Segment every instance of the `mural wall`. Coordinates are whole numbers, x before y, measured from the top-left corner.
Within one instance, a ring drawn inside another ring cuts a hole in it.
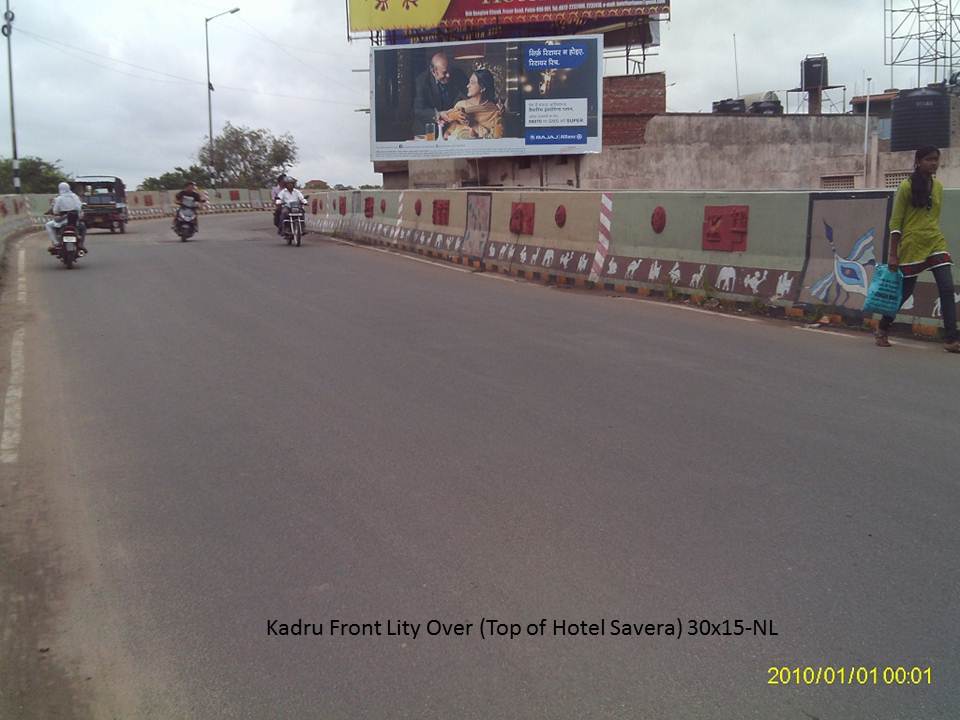
[[[874,268],[884,259],[892,192],[819,193],[722,193],[566,192],[417,190],[404,192],[402,206],[395,191],[327,193],[315,205],[314,228],[460,262],[483,263],[484,269],[563,283],[590,285],[621,291],[631,288],[672,289],[678,292],[782,305],[830,306],[853,314],[861,311]],[[900,319],[935,322],[942,314],[932,277],[921,277],[915,297],[906,305]],[[946,191],[944,229],[955,257],[960,257],[960,213],[948,215],[949,200],[960,200],[960,190]]]

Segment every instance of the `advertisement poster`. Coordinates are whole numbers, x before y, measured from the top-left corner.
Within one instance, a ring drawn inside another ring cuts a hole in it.
[[[586,35],[569,37],[376,47],[371,49],[371,156],[374,161],[597,153],[601,152],[602,84],[602,35]]]
[[[350,30],[354,32],[408,29],[461,29],[509,24],[561,23],[570,26],[597,19],[634,19],[641,16],[669,14],[671,4],[666,0],[528,0],[520,3],[507,0],[409,0],[348,0]]]

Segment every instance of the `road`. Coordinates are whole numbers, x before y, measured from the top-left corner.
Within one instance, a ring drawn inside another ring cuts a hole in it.
[[[932,345],[908,342],[879,351],[868,336],[798,330],[791,323],[716,315],[662,303],[526,284],[309,236],[301,249],[280,245],[265,214],[205,217],[197,241],[178,243],[164,220],[135,223],[126,236],[90,235],[91,255],[69,272],[46,255],[40,235],[25,239],[21,275],[16,245],[8,254],[0,329],[3,389],[17,377],[14,344],[20,327],[24,359],[21,384],[19,442],[0,466],[1,718],[582,718],[947,720],[960,708],[960,541],[957,530],[958,360]],[[878,667],[877,684],[770,685],[770,667]],[[883,686],[884,666],[931,668],[919,686]],[[379,621],[381,636],[330,636],[331,623]],[[557,636],[553,621],[600,623],[605,635]],[[322,626],[323,636],[280,636],[270,632],[300,619]],[[431,619],[473,625],[465,635],[427,635]],[[770,634],[717,635],[739,620],[765,622]],[[612,620],[654,625],[642,636],[612,635]],[[483,619],[519,624],[520,637],[490,636]],[[687,636],[688,619],[707,619],[707,636]],[[387,620],[410,623],[408,635],[387,635]],[[665,634],[679,619],[683,635]]]

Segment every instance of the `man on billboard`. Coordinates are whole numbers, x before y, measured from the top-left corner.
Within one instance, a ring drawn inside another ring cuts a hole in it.
[[[456,68],[450,69],[448,57],[445,52],[439,51],[432,56],[429,70],[425,71],[417,77],[415,84],[414,101],[414,136],[423,134],[427,125],[438,120],[447,123],[465,119],[461,110],[451,110],[457,102],[466,98],[465,90],[467,83],[466,78],[462,72]]]

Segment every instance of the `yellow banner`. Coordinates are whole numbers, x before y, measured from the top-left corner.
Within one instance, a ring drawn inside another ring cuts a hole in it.
[[[349,0],[350,30],[355,32],[412,28],[432,28],[438,26],[450,4],[451,0]]]

